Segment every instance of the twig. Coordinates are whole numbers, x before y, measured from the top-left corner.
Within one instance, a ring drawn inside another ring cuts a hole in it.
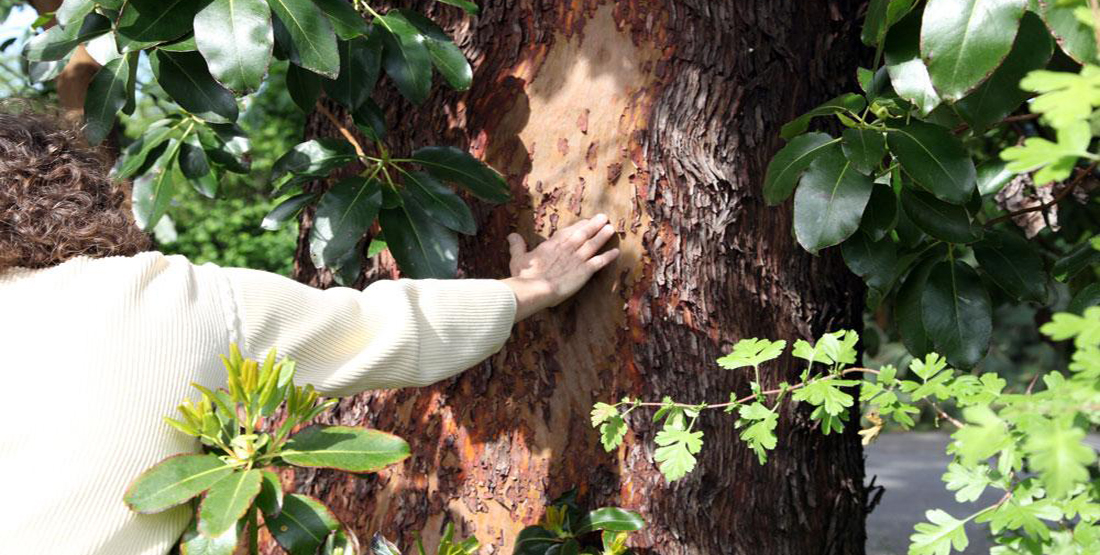
[[[717,404],[707,404],[705,408],[723,408],[742,404],[756,398],[758,394],[750,394],[735,401]],[[785,389],[773,389],[760,392],[760,394],[765,396],[800,389],[817,380],[812,380],[809,382],[805,382],[791,386]],[[845,375],[851,373],[864,373],[879,374],[881,371],[865,368],[850,368],[840,372],[840,375]],[[661,407],[666,406],[665,403],[653,402],[642,402],[629,404],[640,407]],[[682,408],[694,408],[700,406],[697,404],[673,403],[671,406]]]
[[[948,421],[952,424],[957,428],[961,428],[965,426],[965,424],[951,416],[941,409],[938,404],[934,402],[930,402],[931,405],[940,417]]]
[[[335,116],[323,103],[319,102],[316,105],[317,110],[323,114],[354,147],[359,158],[367,158],[366,154],[363,148],[359,142],[355,137]]]
[[[1094,162],[1076,176],[1073,181],[1064,188],[1049,202],[1015,211],[998,217],[988,221],[984,227],[988,228],[1023,214],[1047,209],[1055,205],[1067,196],[1083,181],[1086,176],[1090,175],[1097,166],[1099,162]]]
[[[991,126],[998,126],[1004,124],[1008,124],[1036,119],[1041,115],[1037,113],[1030,113],[1026,114],[1020,114],[1006,117],[998,122],[995,123]],[[970,127],[969,123],[962,123],[953,129],[951,133],[956,134],[961,133]]]

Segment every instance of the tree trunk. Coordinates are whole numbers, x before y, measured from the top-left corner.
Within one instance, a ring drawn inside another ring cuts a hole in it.
[[[506,234],[517,229],[531,245],[578,218],[606,212],[617,227],[622,256],[570,301],[518,324],[504,350],[459,377],[427,388],[370,392],[342,401],[330,420],[393,431],[410,441],[414,456],[394,469],[364,479],[326,471],[296,471],[295,487],[323,499],[364,539],[379,530],[406,549],[418,532],[432,548],[446,520],[482,541],[484,553],[511,553],[517,532],[540,519],[549,500],[575,486],[585,506],[621,506],[641,511],[648,526],[630,540],[640,554],[858,554],[864,551],[863,455],[854,424],[842,435],[823,436],[804,410],[784,410],[777,449],[764,467],[739,440],[730,414],[708,414],[701,419],[706,441],[695,472],[670,486],[653,462],[655,426],[641,409],[629,417],[631,431],[618,451],[605,453],[588,421],[592,403],[630,397],[718,402],[748,391],[748,375],[719,369],[714,362],[740,337],[807,338],[832,329],[860,328],[861,288],[834,254],[811,258],[791,239],[789,207],[766,208],[760,192],[766,162],[780,145],[778,126],[853,83],[858,52],[857,1],[741,0],[485,0],[476,19],[441,4],[416,3],[443,21],[475,65],[475,86],[469,93],[455,94],[439,84],[424,107],[412,108],[382,85],[376,96],[386,108],[395,154],[423,144],[455,144],[485,159],[507,177],[515,199],[503,207],[476,206],[480,233],[462,241],[461,277],[505,277],[507,270]],[[313,268],[306,253],[309,213],[302,220],[296,277],[319,288],[332,285],[330,276]],[[800,369],[787,361],[764,375],[765,386],[796,380]],[[385,254],[374,261],[359,282],[398,276]],[[306,135],[336,136],[331,123],[314,113]]]

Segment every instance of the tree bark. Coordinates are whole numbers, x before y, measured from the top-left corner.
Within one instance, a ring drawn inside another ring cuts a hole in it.
[[[83,116],[84,102],[88,87],[100,66],[88,53],[82,43],[76,49],[68,63],[56,79],[58,103],[67,118],[74,123],[80,122]],[[28,3],[40,14],[57,11],[63,0],[32,0]],[[51,21],[46,27],[51,27],[57,22]]]
[[[834,255],[808,256],[792,239],[789,207],[769,208],[762,203],[761,184],[767,160],[780,146],[778,126],[840,90],[851,89],[859,50],[856,0],[809,2],[794,0],[484,0],[480,17],[466,18],[449,6],[418,1],[416,7],[443,21],[475,65],[475,85],[467,94],[452,93],[439,83],[424,107],[407,106],[384,83],[376,96],[386,108],[395,154],[423,144],[454,144],[482,157],[507,177],[515,199],[501,208],[475,204],[480,233],[462,241],[461,277],[505,277],[508,259],[504,236],[516,229],[531,245],[578,218],[605,212],[617,228],[622,256],[569,302],[519,323],[504,350],[459,377],[427,388],[369,392],[341,401],[330,422],[370,426],[402,435],[414,449],[409,461],[375,476],[356,477],[325,471],[300,471],[292,478],[299,491],[319,496],[364,539],[379,530],[406,549],[418,532],[432,548],[446,520],[482,541],[484,553],[511,553],[516,533],[540,518],[548,501],[574,486],[588,507],[616,505],[641,511],[648,525],[629,542],[639,554],[862,554],[865,537],[862,451],[854,424],[843,434],[823,436],[803,409],[783,409],[777,448],[763,467],[739,440],[730,415],[708,413],[700,419],[706,440],[696,471],[670,486],[655,467],[651,413],[638,410],[629,419],[631,430],[621,448],[606,454],[588,422],[592,403],[629,396],[658,401],[666,394],[681,402],[724,402],[731,391],[748,392],[748,374],[719,369],[714,362],[740,337],[809,338],[833,329],[860,328],[862,288]],[[312,267],[305,248],[312,216],[303,215],[296,273],[299,280],[322,288],[332,285],[331,276]],[[765,386],[796,381],[800,368],[788,360],[764,372]],[[372,262],[359,283],[399,275],[385,254]],[[331,123],[314,113],[307,128],[309,137],[337,135]]]

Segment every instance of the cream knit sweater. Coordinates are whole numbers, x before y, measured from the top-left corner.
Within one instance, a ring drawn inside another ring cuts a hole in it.
[[[4,388],[0,403],[0,475],[5,477],[0,525],[0,555],[165,555],[191,518],[185,505],[156,515],[134,515],[121,500],[128,483],[145,468],[174,453],[197,450],[197,444],[162,421],[184,397],[197,397],[191,381],[213,388],[224,385],[224,371],[218,358],[235,341],[246,355],[261,358],[272,346],[298,361],[297,383],[311,383],[325,395],[347,395],[368,389],[427,385],[455,374],[499,350],[509,334],[517,305],[509,286],[495,280],[413,281],[380,281],[361,292],[347,287],[320,291],[280,276],[259,271],[192,264],[182,257],[150,252],[131,257],[77,258],[47,269],[0,271],[0,374]]]

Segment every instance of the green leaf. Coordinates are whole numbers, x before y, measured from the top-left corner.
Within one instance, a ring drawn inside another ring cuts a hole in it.
[[[760,465],[766,464],[767,458],[767,452],[775,448],[778,442],[774,432],[777,425],[778,414],[768,409],[758,401],[750,405],[742,406],[739,411],[740,418],[752,422],[739,436],[743,441],[747,442],[757,455]]]
[[[116,116],[127,101],[127,85],[129,80],[131,56],[125,56],[113,60],[96,72],[87,90],[84,107],[84,117],[85,121],[84,134],[89,144],[97,145],[103,141],[113,128]]]
[[[983,84],[955,104],[956,111],[975,129],[984,129],[1002,120],[1016,110],[1030,95],[1019,88],[1019,83],[1030,71],[1043,68],[1051,57],[1054,47],[1054,42],[1039,17],[1030,12],[1026,12],[1021,20],[1019,31],[1011,50],[1003,62]]]
[[[376,25],[382,28],[385,47],[383,58],[383,67],[403,96],[415,104],[422,104],[428,97],[431,87],[431,70],[432,66],[431,55],[427,47],[427,39],[402,15],[395,11],[378,18]]]
[[[1058,313],[1053,315],[1052,320],[1041,327],[1040,331],[1055,341],[1060,341],[1075,337],[1075,344],[1080,348],[1097,345],[1100,341],[1100,308],[1096,307],[1086,308],[1082,316],[1068,313]]]
[[[385,117],[380,108],[373,100],[368,98],[353,115],[354,123],[361,133],[369,139],[375,141],[381,141],[386,135],[386,128]]]
[[[196,52],[176,52],[156,51],[150,58],[151,66],[158,83],[171,98],[185,110],[204,120],[215,123],[225,123],[235,121],[238,116],[238,108],[234,95],[215,81],[211,75],[202,56]]]
[[[411,158],[436,178],[456,183],[462,186],[481,199],[498,204],[509,201],[511,197],[507,183],[499,173],[466,152],[454,147],[444,146],[429,146],[420,148],[413,153]]]
[[[386,236],[388,249],[398,263],[403,274],[414,279],[423,279],[427,278],[446,279],[454,277],[457,267],[458,242],[454,232],[429,217],[417,203],[406,203],[401,206],[391,209],[383,209],[380,214],[380,224]]]
[[[270,10],[264,0],[213,0],[194,16],[195,44],[209,65],[209,71],[219,83],[238,94],[247,94],[258,89],[264,78],[271,58],[274,41]]]
[[[127,0],[123,7],[116,24],[116,37],[119,42],[119,51],[124,52],[143,48],[147,44],[170,41],[183,36],[194,29],[193,20],[198,10],[204,3],[191,0]]]
[[[298,494],[286,495],[282,510],[278,517],[265,521],[268,529],[279,545],[291,555],[316,555],[317,550],[324,542],[328,535],[339,528],[339,522],[327,507],[315,498]]]
[[[476,233],[476,226],[472,213],[464,200],[429,174],[422,172],[409,172],[405,177],[406,187],[400,191],[404,201],[417,203],[423,211],[436,221],[453,230],[469,235]]]
[[[125,149],[120,163],[115,174],[118,179],[129,179],[137,173],[146,165],[147,157],[163,144],[173,132],[175,128],[173,120],[164,119],[151,124],[138,139]]]
[[[234,468],[227,465],[215,455],[176,455],[163,460],[145,471],[130,484],[124,496],[124,501],[133,511],[145,514],[156,513],[181,504],[202,493],[232,472]]]
[[[925,513],[929,522],[918,523],[915,527],[915,533],[910,536],[910,542],[909,555],[948,555],[953,548],[958,551],[962,552],[968,547],[968,541],[964,527],[966,521],[956,519],[944,511],[936,508]]]
[[[1064,257],[1057,260],[1054,264],[1051,272],[1053,277],[1063,283],[1067,282],[1083,270],[1094,267],[1100,263],[1100,251],[1092,246],[1089,241],[1084,241],[1075,247]]]
[[[94,0],[64,0],[54,13],[58,26],[66,27],[74,23],[78,23],[82,22],[86,15],[92,12],[95,6]]]
[[[798,136],[793,139],[773,156],[767,167],[764,183],[764,197],[767,205],[776,205],[786,200],[794,189],[799,177],[806,168],[821,154],[828,151],[828,147],[839,141],[824,133],[815,132]]]
[[[347,41],[341,41],[338,45],[340,60],[340,73],[335,81],[327,80],[323,82],[324,89],[329,96],[347,108],[351,112],[355,112],[369,97],[373,91],[379,75],[382,49],[380,32],[374,32],[370,38],[358,38]]]
[[[1020,83],[1020,89],[1041,94],[1030,103],[1031,112],[1042,114],[1044,120],[1058,130],[1086,120],[1090,117],[1093,107],[1100,106],[1100,66],[1086,65],[1077,73],[1038,70],[1030,72]]]
[[[599,427],[601,442],[606,451],[610,452],[617,448],[622,442],[628,430],[628,427],[623,417],[617,414],[607,418]]]
[[[322,196],[315,212],[313,225],[310,231],[309,244],[311,258],[316,267],[334,268],[353,250],[377,217],[382,201],[382,190],[377,180],[356,176],[341,180]]]
[[[703,444],[703,431],[674,430],[667,427],[656,434],[655,441],[660,447],[655,451],[654,458],[658,465],[661,472],[669,482],[682,478],[694,468],[696,463],[695,455],[700,451]]]
[[[190,34],[183,38],[170,43],[161,44],[157,46],[157,49],[175,52],[189,52],[198,50],[194,34]]]
[[[919,186],[942,200],[955,204],[965,204],[972,196],[976,181],[976,171],[972,160],[959,140],[943,127],[918,121],[914,121],[907,125],[890,129],[887,135],[888,145],[903,169]]]
[[[462,8],[470,15],[478,15],[479,9],[476,3],[469,0],[435,0],[437,1],[446,4]]]
[[[922,320],[936,351],[942,353],[954,367],[971,368],[980,361],[988,350],[992,328],[992,310],[989,295],[976,272],[963,261],[941,261],[931,271],[921,301]]]
[[[111,22],[106,18],[94,13],[86,16],[80,25],[70,25],[66,27],[55,26],[35,36],[28,41],[23,51],[23,57],[32,62],[55,61],[65,59],[81,43],[108,32],[111,28]],[[45,80],[40,75],[39,80]]]
[[[374,430],[357,427],[312,425],[295,434],[288,440],[280,454],[283,460],[297,466],[332,468],[356,473],[375,472],[405,459],[410,455],[410,449],[405,441],[394,435]],[[284,514],[287,509],[288,504],[284,504]]]
[[[868,286],[883,291],[892,283],[897,259],[897,251],[896,246],[892,240],[887,237],[874,242],[864,233],[855,233],[841,245],[841,249],[844,261],[851,271],[865,280]]]
[[[284,223],[296,217],[303,207],[311,203],[316,198],[316,194],[305,192],[293,196],[283,201],[270,211],[264,218],[261,224],[261,228],[270,231],[275,231],[281,228]]]
[[[550,549],[559,543],[556,534],[540,526],[528,526],[522,530],[517,536],[513,555],[549,555]]]
[[[910,220],[923,231],[934,238],[953,243],[971,243],[981,239],[983,232],[981,226],[972,222],[965,207],[941,201],[929,194],[912,190],[906,186],[901,192],[900,203]]]
[[[952,434],[953,441],[952,448],[964,466],[972,467],[994,455],[1011,444],[1012,440],[1008,433],[1004,421],[999,418],[988,405],[978,405],[964,408],[963,413],[964,417],[968,423]]]
[[[1089,156],[1088,146],[1092,136],[1089,126],[1085,121],[1077,121],[1056,129],[1057,143],[1053,142],[1041,137],[1030,137],[1025,139],[1023,145],[1010,147],[1001,152],[1001,158],[1007,162],[1006,169],[1016,173],[1028,172],[1038,170],[1033,177],[1035,184],[1040,185],[1069,178],[1080,156]]]
[[[856,171],[837,146],[833,146],[812,162],[801,179],[794,199],[794,231],[799,244],[809,252],[815,253],[821,249],[841,243],[857,230],[865,207],[869,199],[873,185],[871,179]]]
[[[942,477],[948,490],[956,491],[955,496],[956,500],[961,503],[976,501],[991,482],[989,475],[989,468],[985,465],[978,465],[974,467],[968,467],[953,462],[948,464],[947,471]]]
[[[733,350],[727,355],[716,360],[720,367],[727,369],[735,369],[748,366],[756,366],[779,357],[786,348],[786,340],[771,341],[767,339],[748,338],[740,340],[733,346]]]
[[[983,196],[993,195],[1000,191],[1003,187],[1011,181],[1015,174],[1006,169],[1006,163],[1001,160],[993,159],[981,164],[976,168],[978,192]]]
[[[1078,291],[1069,302],[1066,308],[1066,312],[1081,315],[1088,308],[1100,305],[1100,283],[1092,283]]]
[[[251,151],[251,142],[240,127],[235,125],[212,124],[200,130],[200,141],[209,159],[229,171],[239,173],[249,173],[251,165],[250,159],[245,156]]]
[[[268,470],[262,470],[262,476],[261,489],[256,498],[256,504],[268,519],[276,517],[281,512],[283,503],[284,495],[281,482],[278,476],[274,473]]]
[[[842,132],[843,141],[842,146],[845,155],[856,169],[865,174],[869,174],[878,167],[884,155],[886,143],[884,135],[880,132],[874,130],[849,128]]]
[[[1062,50],[1080,64],[1096,63],[1097,58],[1096,43],[1092,28],[1084,24],[1075,16],[1074,11],[1082,3],[1074,3],[1059,2],[1055,0],[1038,0],[1038,12],[1042,17],[1048,27],[1057,40]]]
[[[861,382],[854,380],[844,380],[828,378],[821,378],[807,383],[804,387],[793,392],[792,398],[799,401],[804,401],[816,406],[822,406],[826,413],[835,416],[854,404],[854,398],[850,394],[843,392],[838,388],[857,385]]]
[[[781,127],[780,132],[781,137],[788,140],[805,132],[811,120],[815,117],[833,115],[848,112],[857,114],[866,107],[866,101],[863,96],[855,93],[847,93],[829,100],[794,119]]]
[[[344,0],[314,0],[315,4],[328,16],[338,37],[342,40],[350,40],[367,34],[370,28],[365,19],[356,11],[351,2]]]
[[[910,10],[916,0],[870,0],[861,34],[861,39],[865,45],[874,46],[881,42],[890,26],[894,24]]]
[[[210,488],[199,507],[198,529],[206,537],[215,538],[232,529],[238,520],[244,516],[261,489],[262,473],[258,468],[246,471],[237,471],[222,479]]]
[[[933,85],[927,68],[920,55],[919,42],[919,33],[923,11],[923,7],[912,12],[896,24],[887,34],[883,49],[886,67],[894,90],[898,96],[912,103],[916,106],[922,116],[926,116],[940,104],[941,100]]]
[[[873,241],[879,241],[889,233],[896,226],[898,218],[897,197],[892,188],[887,185],[875,185],[872,189],[871,195],[860,222],[860,229],[866,233]]]
[[[320,75],[332,79],[337,78],[340,69],[336,35],[329,20],[312,0],[267,0],[272,11],[282,24],[290,38],[292,47],[288,54],[291,62]]]
[[[179,548],[180,555],[233,555],[244,527],[243,521],[239,521],[219,536],[212,538],[205,536],[198,531],[196,519],[192,519],[187,529],[180,539]]]
[[[372,539],[370,547],[370,555],[401,555],[399,549],[391,542],[383,536],[380,532],[376,532]]]
[[[418,13],[408,10],[397,11],[423,35],[431,60],[432,64],[453,89],[461,91],[469,89],[472,83],[472,70],[466,57],[449,36],[434,22]]]
[[[1072,426],[1072,419],[1049,420],[1044,418],[1037,422],[1029,432],[1024,448],[1028,458],[1028,467],[1038,473],[1049,497],[1058,498],[1068,495],[1080,484],[1088,482],[1090,475],[1088,467],[1096,460],[1096,452],[1084,442],[1086,435],[1085,430]]]
[[[314,109],[322,87],[321,78],[316,74],[293,64],[289,64],[286,76],[286,86],[293,101],[303,112],[311,113]]]
[[[177,184],[183,179],[176,162],[181,142],[175,139],[171,139],[167,148],[156,161],[150,170],[133,181],[132,200],[135,223],[146,232],[151,231],[166,211],[171,200],[174,196]]]
[[[904,345],[913,356],[922,357],[933,349],[932,343],[925,328],[925,324],[922,314],[922,298],[926,289],[927,281],[933,268],[940,260],[941,256],[931,256],[919,263],[908,275],[897,293],[895,322]]]
[[[986,275],[1007,293],[1017,299],[1042,303],[1047,297],[1046,283],[1047,279],[1039,252],[1032,243],[1015,233],[1003,231],[992,231],[987,233],[985,239],[973,246],[975,258]]]
[[[611,418],[619,415],[619,411],[615,406],[602,402],[598,402],[593,407],[591,414],[591,423],[593,427],[595,427]]]
[[[628,532],[640,530],[645,526],[645,522],[639,513],[615,507],[608,507],[591,511],[575,524],[574,535],[579,536],[597,530]]]
[[[923,15],[920,39],[922,57],[926,62],[932,82],[943,98],[954,101],[959,99],[987,78],[1009,53],[1019,25],[1019,21],[1026,8],[1027,0],[929,0]]]
[[[304,142],[297,145],[278,159],[272,166],[272,179],[275,180],[289,173],[313,177],[325,177],[332,171],[356,159],[356,155],[353,145],[346,140],[333,138],[320,138]]]

